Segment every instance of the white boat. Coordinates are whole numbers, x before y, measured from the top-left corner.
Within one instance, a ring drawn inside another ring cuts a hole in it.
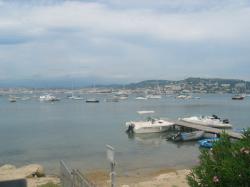
[[[222,120],[215,115],[211,116],[194,116],[186,118],[182,118],[179,120],[187,122],[201,125],[210,127],[219,128],[231,128],[232,126],[227,119]]]
[[[51,101],[49,102],[59,101],[60,99],[52,95],[48,94],[46,95],[44,95],[39,97],[40,101]]]
[[[15,97],[9,97],[8,101],[9,99],[9,102],[16,102],[17,101]]]
[[[73,96],[75,95],[68,97],[69,99],[78,100],[83,100],[85,98],[78,96]]]
[[[176,99],[192,99],[192,96],[190,95],[180,95],[176,96]]]
[[[95,98],[89,98],[91,99],[87,99],[86,102],[87,103],[99,103],[99,100]]]
[[[246,96],[242,94],[238,94],[234,96],[233,95],[232,100],[243,100],[245,97]]]
[[[115,93],[114,97],[118,99],[119,100],[124,100],[128,99],[128,95],[129,97],[128,93],[127,93],[123,91],[118,91],[120,92]]]
[[[147,95],[147,99],[161,99],[162,98],[161,95]]]
[[[187,97],[187,95],[180,95],[176,96],[176,99],[186,99]]]
[[[138,97],[134,98],[137,100],[147,100],[147,97],[140,96]]]
[[[134,121],[126,122],[127,132],[142,133],[157,133],[166,131],[170,129],[174,124],[174,123],[162,119],[158,119],[152,118],[147,121]]]
[[[138,114],[151,114],[156,112],[154,111],[150,110],[152,111],[148,111],[144,110],[146,111],[137,111]]]

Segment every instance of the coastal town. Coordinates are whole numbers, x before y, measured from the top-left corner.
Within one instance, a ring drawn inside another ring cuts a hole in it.
[[[192,78],[188,78],[180,81],[150,80],[135,83],[128,84],[118,85],[120,84],[112,85],[101,85],[93,87],[94,86],[79,86],[74,88],[70,87],[46,88],[47,87],[39,88],[26,87],[4,88],[0,88],[0,95],[17,94],[29,94],[46,92],[55,93],[71,93],[72,90],[80,94],[87,93],[92,93],[105,94],[116,93],[122,91],[126,93],[149,94],[163,94],[167,95],[176,94],[186,94],[195,93],[204,94],[209,93],[226,94],[224,93],[236,94],[240,93],[249,94],[250,92],[250,82],[242,80],[226,79],[214,79]]]

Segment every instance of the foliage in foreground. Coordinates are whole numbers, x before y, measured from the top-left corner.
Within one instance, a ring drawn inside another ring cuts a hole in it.
[[[43,185],[37,186],[40,187],[62,187],[60,185],[49,182],[49,183]]]
[[[220,140],[216,142],[212,149],[208,150],[202,149],[200,157],[200,165],[194,168],[191,172],[187,177],[188,182],[191,187],[250,187],[250,128],[245,133],[245,137],[242,139],[234,142],[230,141],[229,136],[225,134],[223,134]]]

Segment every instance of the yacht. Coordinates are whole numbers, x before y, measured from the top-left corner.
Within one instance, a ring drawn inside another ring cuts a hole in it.
[[[174,123],[161,119],[151,118],[151,117],[146,120],[148,121],[134,121],[126,122],[127,133],[158,133],[166,131],[170,129],[174,124]],[[144,113],[146,114],[145,110]]]
[[[161,95],[147,95],[147,99],[161,99],[162,98]]]
[[[8,101],[9,99],[9,102],[16,102],[17,101],[15,97],[9,97]]]
[[[245,97],[246,96],[242,94],[238,94],[234,96],[233,95],[232,100],[243,100]]]
[[[138,100],[147,100],[147,97],[139,96],[134,99]]]
[[[75,96],[73,95],[67,98],[70,98],[68,99],[79,100],[83,100],[84,98],[79,96]]]
[[[46,95],[44,95],[39,97],[40,101],[49,101],[50,102],[59,101],[60,99],[52,95],[48,94]]]
[[[99,100],[95,98],[89,98],[91,99],[87,99],[86,102],[87,103],[99,103]]]
[[[184,118],[180,118],[179,120],[190,123],[192,123],[205,126],[217,128],[231,128],[232,126],[229,122],[229,120],[227,119],[221,120],[218,116],[214,115],[210,116],[195,116]]]

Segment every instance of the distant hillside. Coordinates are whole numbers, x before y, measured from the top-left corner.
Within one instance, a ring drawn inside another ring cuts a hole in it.
[[[163,80],[146,80],[141,82],[136,83],[132,83],[125,86],[128,88],[138,88],[151,87],[155,87],[159,85],[160,86],[170,84],[172,84],[170,83],[175,81]]]
[[[177,81],[167,80],[147,80],[140,82],[136,83],[132,83],[125,86],[128,88],[135,88],[152,87],[156,87],[157,85],[162,86],[162,85],[177,84],[182,84],[182,83],[194,85],[201,84],[199,83],[206,84],[218,84],[219,86],[225,84],[230,84],[232,88],[233,87],[237,85],[235,84],[241,83],[245,83],[245,81],[244,80],[234,79],[230,79],[212,78],[197,78],[191,77],[186,79]],[[247,89],[250,89],[250,83],[249,80],[246,84]]]

